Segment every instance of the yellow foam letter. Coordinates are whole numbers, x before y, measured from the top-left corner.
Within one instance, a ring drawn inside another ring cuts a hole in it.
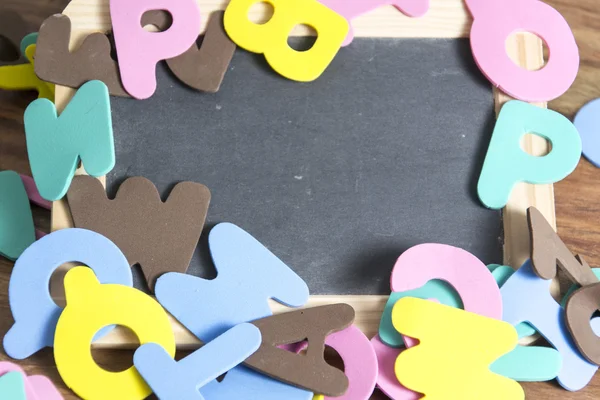
[[[128,327],[136,334],[141,344],[153,342],[161,345],[173,357],[175,352],[175,343],[174,336],[167,314],[157,301],[137,289],[117,284],[100,284],[91,269],[84,267],[77,267],[66,273],[65,286],[67,305],[60,317],[56,329],[54,347],[54,355],[59,373],[68,387],[81,397],[88,400],[101,399],[143,399],[153,393],[134,367],[117,373],[107,371],[98,366],[92,357],[90,345],[96,333],[103,327],[114,324]]]
[[[274,70],[288,79],[305,82],[316,80],[330,63],[338,51],[348,32],[349,26],[345,18],[315,0],[264,0],[274,8],[272,18],[264,24],[258,24],[251,22],[248,18],[248,13],[251,6],[262,0],[231,0],[224,14],[224,27],[232,41],[242,48],[255,53],[264,53],[266,60]],[[305,24],[315,29],[317,33],[317,38],[313,46],[308,51],[298,51],[291,48],[287,43],[288,37],[294,27],[300,24]]]
[[[517,345],[518,336],[514,327],[508,323],[430,301],[416,298],[407,297],[399,300],[394,307],[392,313],[392,321],[396,330],[405,335],[419,340],[420,344],[402,352],[396,360],[395,371],[398,380],[409,389],[426,395],[427,400],[438,400],[454,399],[519,400],[525,398],[523,389],[517,382],[491,372],[488,368],[496,359],[509,352]]]
[[[0,66],[0,89],[13,90],[37,90],[39,94],[38,98],[45,98],[54,101],[54,93],[55,85],[43,81],[38,78],[34,71],[34,57],[36,49],[36,44],[31,44],[26,49],[25,53],[29,63],[18,65]]]

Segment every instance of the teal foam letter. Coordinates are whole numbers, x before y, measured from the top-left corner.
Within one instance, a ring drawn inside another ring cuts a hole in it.
[[[99,81],[89,81],[81,87],[59,117],[53,103],[46,99],[38,99],[29,105],[24,115],[27,146],[32,174],[41,196],[50,201],[59,200],[65,195],[77,168],[80,158],[88,174],[95,177],[106,175],[115,166],[115,154],[110,106],[108,89],[104,83]]]
[[[35,240],[35,232],[33,218],[28,197],[24,186],[20,176],[15,171],[2,171],[0,174],[0,255],[12,260],[16,260],[26,248],[30,246]]]
[[[582,146],[581,140],[576,128],[567,118],[556,112],[519,101],[510,101],[503,106],[494,129],[478,183],[478,194],[481,201],[487,208],[498,209],[503,208],[507,203],[513,187],[517,182],[525,182],[535,184],[545,184],[554,183],[561,180],[567,176],[575,169],[581,156]],[[529,154],[521,149],[520,143],[522,136],[528,133],[532,133],[542,137],[551,143],[552,149],[546,156],[537,157]]]

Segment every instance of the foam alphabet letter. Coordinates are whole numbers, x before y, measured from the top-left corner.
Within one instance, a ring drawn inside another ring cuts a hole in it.
[[[420,288],[401,292],[392,292],[389,297],[387,302],[380,322],[379,331],[379,340],[391,347],[398,348],[405,345],[403,337],[393,327],[391,316],[393,307],[400,298],[407,297],[413,297],[425,299],[434,299],[443,304],[457,308],[463,308],[461,298],[452,287],[446,282],[438,280],[431,280]]]
[[[28,196],[20,176],[15,171],[0,171],[0,255],[13,260],[17,259],[27,247],[31,245],[35,240],[35,232],[33,218],[30,207]]]
[[[292,385],[307,389],[313,392],[335,397],[342,396],[348,388],[349,382],[344,372],[326,363],[324,356],[326,338],[329,334],[343,330],[350,326],[354,319],[355,313],[353,308],[346,304],[334,304],[289,312],[253,321],[251,323],[260,329],[262,337],[262,344],[258,351],[251,356],[245,361],[245,365],[267,375]],[[276,346],[299,342],[304,340],[308,341],[307,355],[298,355]]]
[[[582,148],[583,154],[591,163],[600,168],[600,99],[595,99],[588,103],[579,110],[574,119],[574,124],[580,134],[582,141]]]
[[[157,278],[166,272],[176,272],[185,273],[198,243],[204,224],[210,200],[210,192],[206,186],[193,182],[181,182],[175,185],[166,201],[162,201],[158,191],[152,182],[142,177],[132,177],[124,181],[119,188],[114,200],[108,199],[104,188],[98,179],[87,176],[76,176],[67,194],[75,226],[95,231],[104,235],[115,243],[123,251],[131,265],[139,263],[149,286],[153,290]]]
[[[337,351],[343,362],[344,368],[344,372],[348,379],[349,383],[348,389],[344,395],[337,397],[331,397],[325,396],[320,400],[369,400],[374,390],[376,384],[378,373],[378,364],[377,357],[369,339],[354,325],[352,325],[341,331],[330,334],[326,337],[325,344]],[[303,346],[298,347],[298,352],[306,348],[307,344],[303,342]]]
[[[425,395],[429,399],[468,398],[503,399],[524,399],[525,395],[520,385],[514,381],[491,372],[488,366],[495,360],[515,348],[518,340],[516,330],[508,323],[422,299],[406,297],[399,300],[394,307],[392,319],[395,328],[403,334],[420,340],[420,344],[404,351],[398,356],[395,366],[396,376],[404,386]],[[453,329],[445,329],[451,325]]]
[[[582,287],[577,284],[573,284],[567,291],[564,296],[561,302],[561,306],[564,308],[568,299],[574,292],[580,288]],[[600,268],[592,268],[592,271],[596,277],[600,280]]]
[[[222,223],[217,225],[210,231],[208,239],[210,252],[218,274],[215,280],[207,280],[181,273],[167,273],[158,278],[155,290],[158,301],[178,320],[195,335],[204,342],[210,341],[237,324],[272,315],[267,299],[272,298],[290,307],[300,307],[308,301],[309,292],[306,283],[286,265],[252,236],[237,226],[229,223]]]
[[[514,325],[523,322],[527,322],[535,328],[552,346],[558,350],[562,357],[562,368],[557,377],[559,384],[566,389],[572,391],[579,390],[587,385],[599,367],[585,360],[577,350],[567,330],[564,313],[561,307],[552,297],[549,290],[551,280],[545,280],[538,277],[533,271],[531,261],[528,261],[510,277],[501,289],[503,301],[503,320]],[[592,329],[600,335],[600,318],[593,318],[591,322]]]
[[[429,280],[438,279],[449,283],[460,296],[465,310],[492,318],[500,318],[502,300],[498,286],[492,274],[488,269],[477,257],[462,249],[448,245],[428,243],[414,246],[404,252],[396,262],[391,275],[391,288],[393,292],[400,292],[418,288],[426,284]]]
[[[49,400],[64,400],[62,396],[59,391],[51,380],[45,376],[39,375],[35,375],[33,376],[29,376],[28,380],[34,390],[36,394],[38,399]],[[28,400],[32,400],[29,397]]]
[[[241,365],[229,371],[221,382],[214,380],[199,390],[206,399],[213,400],[248,399],[273,400],[312,400],[314,396],[312,392],[292,386],[271,378]]]
[[[96,177],[106,175],[115,165],[115,154],[108,89],[105,84],[99,81],[90,81],[81,87],[58,118],[54,103],[46,99],[39,99],[33,102],[27,107],[24,118],[28,153],[34,180],[43,198],[53,201],[61,199],[66,193],[73,177],[80,159],[89,175]]]
[[[378,368],[377,387],[392,400],[417,400],[422,398],[422,394],[417,393],[403,386],[398,380],[395,374],[395,364],[398,357],[404,350],[403,348],[394,348],[388,346],[379,339],[377,335],[370,340],[377,357],[378,363]]]
[[[50,210],[52,206],[52,202],[42,198],[32,177],[22,174],[20,174],[21,179],[30,202],[40,207],[45,209]]]
[[[449,283],[460,296],[465,310],[492,318],[501,318],[501,296],[494,277],[484,264],[476,257],[464,250],[456,247],[440,244],[422,244],[413,247],[404,252],[397,260],[391,275],[391,291],[404,291],[424,286],[430,279],[439,279]]]
[[[83,229],[71,228],[56,231],[40,239],[27,248],[15,263],[10,279],[8,292],[11,311],[15,322],[6,335],[3,342],[5,352],[11,357],[17,359],[24,359],[45,347],[53,345],[56,325],[62,310],[55,303],[49,294],[49,282],[54,271],[64,263],[75,261],[85,264],[96,273],[101,282],[132,286],[132,273],[125,257],[114,243],[97,233]],[[98,336],[108,333],[108,329],[104,329]]]
[[[562,367],[562,357],[556,349],[539,346],[522,346],[518,345],[515,349],[499,358],[490,366],[490,370],[495,373],[520,382],[535,382],[548,381],[556,378]]]
[[[118,56],[121,79],[125,90],[133,97],[139,99],[149,98],[156,91],[156,64],[161,60],[173,58],[187,51],[195,42],[200,31],[200,11],[195,0],[110,0],[110,11],[116,48]],[[152,10],[165,10],[171,14],[173,23],[166,31],[158,33],[145,31],[141,25],[142,17],[144,13]]]
[[[31,376],[27,376],[21,367],[16,364],[8,362],[0,362],[0,376],[3,376],[8,373],[15,373],[21,375],[24,382],[25,396],[26,400],[34,400],[38,399],[42,400],[63,400],[63,399],[58,390],[54,385],[47,377],[39,375]],[[1,388],[0,391],[0,398],[5,399],[4,398]],[[6,397],[12,400],[12,397]]]
[[[52,202],[46,200],[42,198],[32,177],[22,174],[20,174],[21,179],[29,200],[29,202],[34,204],[42,208],[47,210],[51,210],[52,206]],[[35,233],[36,240],[46,235],[46,233],[37,229],[36,228]]]
[[[242,362],[259,348],[261,341],[260,331],[253,324],[243,323],[232,328],[190,355],[178,362],[174,361],[172,357],[160,346],[154,343],[147,343],[136,350],[134,357],[134,364],[140,374],[152,389],[156,396],[163,400],[203,400],[204,398],[199,391],[203,386],[231,369]]]
[[[329,8],[333,10],[347,19],[349,24],[351,20],[359,16],[367,13],[381,6],[390,4],[409,17],[420,17],[426,14],[429,9],[430,0],[379,0],[373,1],[357,0],[353,1],[337,0],[321,0],[320,2]],[[354,35],[351,25],[350,30],[342,46],[347,46],[352,42]]]
[[[116,373],[107,371],[98,366],[91,355],[90,344],[98,330],[103,327],[114,324],[130,328],[138,337],[140,344],[155,343],[163,347],[169,356],[174,357],[175,351],[175,339],[167,313],[153,298],[134,288],[116,284],[100,284],[93,272],[89,268],[77,267],[68,272],[65,278],[65,289],[67,305],[61,315],[56,328],[54,348],[54,356],[58,371],[66,385],[81,397],[89,400],[119,398],[135,400],[145,399],[152,391],[133,366],[124,371]]]
[[[27,400],[25,391],[25,387],[24,378],[22,374],[18,372],[14,371],[0,376],[0,398],[14,400]]]
[[[26,381],[24,373],[19,366],[14,366],[17,368],[7,371],[3,371],[0,375],[0,398],[14,400],[26,400],[29,398],[34,399],[35,393],[32,391],[30,386],[26,384]]]
[[[111,58],[111,45],[107,36],[100,32],[93,33],[87,36],[79,48],[71,53],[69,49],[71,34],[71,21],[67,15],[55,14],[44,21],[40,29],[36,53],[35,74],[45,81],[74,88],[79,88],[88,81],[99,80],[106,84],[111,95],[129,97],[122,86],[116,61]]]
[[[24,36],[22,40],[21,39],[20,48],[21,54],[25,54],[26,50],[30,45],[38,43],[37,42],[37,41],[39,34],[36,32],[32,33],[30,33]],[[37,53],[37,49],[36,48],[36,53]],[[37,54],[36,55],[37,58]]]
[[[215,11],[210,16],[204,36],[201,47],[195,43],[184,53],[176,57],[166,60],[167,64],[176,77],[187,85],[200,91],[215,93],[219,90],[222,81],[236,49],[236,45],[229,38],[223,28],[223,11]],[[168,25],[168,14],[161,10],[156,10],[145,14],[141,25],[155,25],[160,29]]]
[[[497,120],[482,169],[477,188],[480,200],[488,208],[499,209],[505,206],[509,199],[513,186],[519,182],[524,182],[536,184],[547,184],[559,181],[569,175],[576,167],[580,159],[582,147],[579,135],[573,124],[566,118],[557,112],[519,101],[509,101],[502,108]],[[542,137],[551,143],[552,149],[547,155],[539,157],[533,156],[522,150],[520,143],[522,136],[530,131]]]
[[[208,342],[237,324],[273,315],[267,301],[271,297],[291,307],[299,307],[306,303],[309,294],[307,285],[292,270],[249,234],[233,224],[221,223],[214,227],[209,234],[209,246],[218,274],[215,280],[207,280],[184,274],[172,273],[165,274],[158,279],[156,285],[156,296],[161,304],[188,329],[203,341]],[[243,366],[238,366],[229,371],[222,382],[214,380],[201,389],[201,393],[207,398],[213,400],[227,400],[235,398],[252,398],[258,396],[263,400],[308,400],[312,399],[312,392],[288,385],[255,372]]]
[[[493,264],[492,265],[488,265],[488,269],[490,269],[499,287],[501,288],[509,277],[513,274],[515,270],[509,266]],[[519,324],[515,326],[519,337],[521,339],[525,337],[531,336],[535,334],[535,330],[528,324],[524,322]],[[520,379],[516,379],[514,380],[520,381]]]
[[[10,90],[37,90],[40,98],[54,99],[54,85],[49,84],[40,80],[34,72],[34,63],[33,56],[36,52],[36,46],[35,46],[37,34],[31,33],[28,29],[30,25],[24,20],[20,14],[12,11],[2,10],[0,13],[0,36],[8,39],[0,44],[0,88]]]
[[[13,90],[37,90],[39,99],[45,99],[54,100],[54,85],[45,82],[39,79],[34,70],[35,63],[34,58],[36,51],[36,44],[31,44],[26,49],[24,53],[28,61],[23,64],[3,66],[0,67],[0,89]]]
[[[543,279],[553,279],[557,273],[557,263],[568,276],[570,280],[582,286],[590,285],[598,282],[598,279],[583,258],[579,256],[574,257],[551,226],[544,217],[539,210],[534,207],[529,207],[527,213],[531,242],[531,259],[534,272]]]
[[[410,286],[414,279],[423,280],[422,275],[435,276],[446,281],[431,280],[419,289],[392,293],[396,300],[387,304],[385,309],[392,308],[399,298],[408,297],[407,294],[414,294],[441,300],[447,305],[472,312],[474,306],[478,306],[482,315],[499,318],[501,314],[501,302],[495,301],[482,308],[481,303],[486,304],[489,293],[499,293],[497,285],[503,284],[513,271],[510,267],[497,266],[490,275],[489,268],[484,268],[482,263],[468,252],[449,246],[432,244],[416,246],[406,251],[398,260],[392,274],[392,283],[397,282]],[[507,377],[523,381],[536,381],[553,379],[560,368],[560,357],[555,350],[536,347],[519,347],[505,355],[492,365],[492,371]],[[474,292],[468,282],[464,280],[463,276],[474,276],[489,285],[489,275],[493,277],[496,287],[495,291],[491,291],[487,294],[482,292]],[[519,337],[531,335],[535,332],[529,325],[523,323],[516,326]],[[391,343],[398,344],[398,334],[388,336],[395,340]],[[382,318],[382,326],[387,316],[391,324],[391,312]],[[523,360],[527,360],[528,369],[522,371]],[[412,340],[406,340],[407,347],[414,345]],[[445,269],[444,275],[435,269]],[[396,276],[396,267],[401,275]],[[445,282],[451,282],[456,289]],[[461,271],[466,274],[468,268],[468,275],[461,275]],[[438,286],[431,286],[434,282]]]
[[[537,0],[466,0],[467,5],[474,18],[470,34],[471,46],[475,60],[481,70],[493,84],[511,96],[524,101],[535,102],[551,101],[565,93],[575,80],[579,67],[579,52],[574,36],[564,17],[548,4]],[[532,33],[542,38],[548,47],[551,55],[546,65],[538,71],[530,71],[516,65],[509,57],[506,50],[506,42],[510,35],[519,31]]]
[[[600,339],[599,335],[595,333],[590,324],[593,315],[600,306],[600,281],[596,283],[580,288],[571,295],[567,301],[565,309],[566,315],[566,324],[578,348],[585,358],[596,365],[600,365]]]
[[[255,53],[263,53],[270,66],[277,72],[288,79],[305,82],[316,80],[332,61],[348,33],[349,27],[348,23],[344,17],[315,0],[271,0],[267,1],[274,9],[271,19],[263,24],[252,23],[248,18],[248,10],[260,0],[232,0],[224,12],[224,27],[231,40],[246,50]],[[313,46],[308,51],[297,51],[291,48],[287,42],[289,34],[295,26],[301,24],[309,25],[317,31],[317,38]]]
[[[430,280],[423,286],[419,288],[401,292],[392,292],[385,307],[380,324],[379,331],[379,339],[385,344],[392,347],[400,347],[404,345],[402,336],[393,327],[391,317],[391,313],[394,305],[400,298],[407,297],[413,297],[425,299],[434,299],[443,304],[457,308],[464,309],[460,295],[454,289],[451,285],[446,282],[438,280]],[[503,284],[514,271],[512,268],[505,266],[491,265],[487,267],[491,272],[499,287]],[[523,323],[516,326],[519,338],[521,338],[533,335],[535,332],[529,325]]]

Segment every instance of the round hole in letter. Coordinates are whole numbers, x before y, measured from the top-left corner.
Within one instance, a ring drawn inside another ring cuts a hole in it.
[[[270,21],[274,13],[274,8],[272,4],[266,1],[260,1],[255,3],[249,8],[248,13],[248,19],[252,22],[256,24],[261,25],[266,23]]]
[[[138,337],[130,328],[120,325],[116,328],[121,336],[125,338],[128,343],[132,343],[135,345],[130,349],[108,349],[91,347],[91,351],[92,357],[99,367],[107,371],[117,373],[125,371],[133,366],[133,356],[136,350],[140,345]]]
[[[551,152],[552,146],[551,142],[541,136],[534,133],[526,133],[521,137],[520,144],[522,150],[527,153],[533,156],[538,157],[542,157],[547,155]],[[546,144],[546,146],[541,146],[542,142]]]
[[[314,45],[317,39],[317,34],[316,30],[312,27],[308,25],[304,24],[297,24],[292,30],[288,38],[288,46],[297,51],[302,52],[310,50]]]
[[[332,347],[326,344],[324,353],[325,357],[325,361],[330,365],[345,372],[345,368],[344,361],[338,352]]]
[[[173,18],[170,12],[166,10],[151,10],[144,13],[140,22],[142,28],[150,32],[163,32],[167,30],[171,27],[173,22]]]
[[[63,308],[66,306],[65,290],[64,285],[64,279],[68,271],[72,268],[78,266],[88,266],[83,263],[79,262],[69,262],[63,264],[59,267],[53,272],[49,282],[49,291],[54,302],[58,307]]]
[[[543,69],[547,65],[549,54],[549,50],[545,41],[533,33],[521,31],[517,31],[508,36],[505,43],[507,55],[515,65],[521,68],[524,68],[530,71],[535,71]],[[541,66],[538,59],[530,59],[526,57],[522,59],[519,58],[523,56],[512,48],[520,41],[524,41],[527,35],[535,36],[542,42],[543,48],[543,58]],[[522,65],[523,61],[525,65]]]

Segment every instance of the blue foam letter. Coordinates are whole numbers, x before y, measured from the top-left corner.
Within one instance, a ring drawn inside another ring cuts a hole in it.
[[[183,359],[176,363],[159,344],[151,343],[145,344],[138,348],[134,356],[134,364],[137,370],[159,398],[163,400],[204,400],[204,396],[200,392],[201,388],[221,375],[238,365],[251,355],[261,346],[261,334],[259,329],[250,323],[243,323],[232,328]]]
[[[551,280],[544,280],[538,277],[533,271],[531,261],[529,260],[511,276],[501,288],[503,303],[503,320],[515,325],[521,322],[528,322],[547,340],[556,348],[562,357],[562,367],[557,377],[559,384],[566,389],[573,391],[581,389],[587,385],[599,367],[590,363],[579,353],[566,327],[564,311],[558,303],[551,297],[550,290]],[[591,323],[594,331],[600,335],[600,318],[592,318]]]
[[[209,247],[218,275],[213,281],[178,273],[166,273],[157,280],[155,291],[157,299],[173,316],[202,341],[207,342],[239,323],[246,322],[273,315],[267,300],[271,298],[291,307],[299,307],[307,302],[309,293],[306,283],[287,266],[248,233],[235,225],[228,223],[221,223],[214,227],[209,234]]]
[[[115,244],[100,234],[83,229],[73,228],[56,231],[40,239],[27,248],[15,263],[9,284],[9,301],[12,314],[15,322],[5,336],[3,342],[5,352],[12,358],[23,359],[48,346],[53,346],[55,329],[62,309],[55,304],[49,292],[49,282],[54,271],[64,263],[75,261],[83,264],[92,269],[102,284],[118,284],[132,286],[133,282],[131,269],[126,258]],[[95,336],[99,337],[108,332],[112,327],[106,327]]]
[[[292,386],[268,377],[252,370],[247,367],[240,365],[229,371],[221,383],[215,380],[209,383],[200,390],[206,400],[230,400],[234,399],[255,400],[312,400],[314,396],[312,392]]]
[[[290,307],[300,307],[308,301],[309,292],[306,283],[286,265],[249,234],[240,228],[230,223],[221,223],[214,227],[209,234],[209,247],[218,275],[215,280],[207,280],[179,273],[166,273],[157,280],[155,291],[158,301],[178,320],[195,335],[206,343],[237,324],[273,315],[267,301],[270,297]],[[202,395],[208,400],[227,400],[234,399],[257,400],[310,400],[313,396],[312,392],[297,388],[267,377],[242,366],[238,366],[229,371],[222,382],[212,381],[201,389]]]

